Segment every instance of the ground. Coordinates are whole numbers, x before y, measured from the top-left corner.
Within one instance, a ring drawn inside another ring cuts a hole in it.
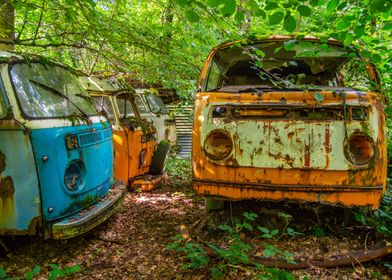
[[[12,243],[13,249],[10,253],[0,255],[0,268],[6,270],[8,276],[22,278],[37,265],[41,269],[36,277],[43,279],[49,277],[49,272],[56,269],[52,264],[57,264],[60,271],[71,274],[68,278],[87,279],[211,279],[210,268],[220,262],[213,259],[207,267],[191,270],[182,268],[187,261],[184,254],[173,250],[166,250],[166,246],[173,243],[173,236],[180,234],[189,241],[201,244],[213,243],[224,248],[228,242],[223,232],[206,225],[207,218],[204,213],[204,199],[196,196],[191,188],[189,176],[183,176],[180,165],[175,171],[165,185],[150,192],[128,192],[124,201],[124,206],[110,220],[84,236],[64,241],[46,241],[31,237],[15,238]],[[336,231],[325,234],[320,230],[303,236],[295,237],[284,236],[275,243],[269,240],[260,239],[253,235],[240,237],[252,246],[251,255],[261,254],[267,241],[283,251],[288,251],[299,257],[315,259],[336,254],[344,254],[354,250],[361,250],[366,246],[371,247],[383,239],[366,226],[353,225],[343,228],[335,227]],[[390,279],[385,264],[392,260],[385,258],[369,263],[348,267],[329,269],[312,268],[294,272],[296,278],[312,279]],[[255,279],[261,272],[252,266],[229,264],[226,279]],[[76,266],[75,271],[71,269]]]

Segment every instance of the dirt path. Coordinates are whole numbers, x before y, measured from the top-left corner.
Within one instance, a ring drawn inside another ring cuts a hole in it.
[[[42,268],[38,278],[47,278],[50,270],[49,264],[58,264],[61,268],[79,265],[79,273],[69,278],[86,279],[211,279],[210,270],[205,268],[192,271],[181,269],[182,265],[185,260],[183,255],[172,251],[165,250],[165,246],[172,242],[172,237],[179,232],[181,227],[190,229],[190,235],[195,239],[225,245],[226,240],[223,235],[216,232],[212,234],[198,228],[199,233],[191,227],[197,222],[204,219],[203,200],[194,196],[189,180],[179,181],[172,180],[167,185],[148,193],[129,192],[125,199],[123,208],[110,220],[87,235],[67,241],[43,241],[36,238],[15,238],[14,242],[15,250],[6,256],[0,256],[0,266],[6,269],[9,276],[22,277],[37,264]],[[282,249],[292,252],[297,255],[305,255],[310,259],[363,248],[365,239],[369,245],[376,243],[376,236],[372,233],[368,235],[369,229],[356,227],[347,229],[342,233],[320,237],[312,235],[280,240],[277,246]],[[379,279],[382,275],[386,276],[388,272],[383,265],[386,260],[375,262],[354,268],[350,267],[330,270],[313,268],[307,270],[296,272],[296,276],[307,276],[311,279],[360,279],[367,278]],[[253,268],[237,266],[225,276],[230,279],[252,279],[258,272]],[[248,243],[255,247],[255,254],[264,250],[258,238],[248,238]]]

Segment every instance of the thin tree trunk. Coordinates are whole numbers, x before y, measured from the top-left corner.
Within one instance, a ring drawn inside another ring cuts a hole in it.
[[[15,14],[14,9],[12,5],[11,0],[0,0],[0,50],[6,51],[10,51],[14,50],[14,38],[15,18]]]

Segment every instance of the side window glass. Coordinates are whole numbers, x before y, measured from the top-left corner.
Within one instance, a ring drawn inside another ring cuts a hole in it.
[[[4,89],[1,83],[1,80],[0,82],[0,118],[2,118],[6,117],[7,113],[6,105],[4,99],[4,92],[3,88]]]
[[[93,99],[94,105],[99,114],[104,116],[111,121],[113,121],[116,119],[115,118],[112,106],[110,101],[108,97],[100,96],[95,96],[91,98]]]
[[[120,113],[120,118],[124,118],[133,117],[135,116],[134,110],[133,110],[131,102],[127,99],[117,98],[117,103]]]
[[[213,61],[209,71],[206,87],[206,91],[208,91],[218,87],[220,85],[218,85],[220,78],[220,72],[221,72],[219,67],[215,61]]]
[[[136,95],[135,98],[135,102],[138,109],[141,115],[142,114],[146,114],[148,111],[144,103],[139,95]]]

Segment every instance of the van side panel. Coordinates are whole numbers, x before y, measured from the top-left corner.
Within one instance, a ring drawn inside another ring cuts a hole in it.
[[[10,233],[11,234],[35,234],[37,222],[40,222],[41,212],[41,204],[39,186],[34,157],[30,140],[27,130],[20,124],[13,120],[0,120],[0,234]]]

